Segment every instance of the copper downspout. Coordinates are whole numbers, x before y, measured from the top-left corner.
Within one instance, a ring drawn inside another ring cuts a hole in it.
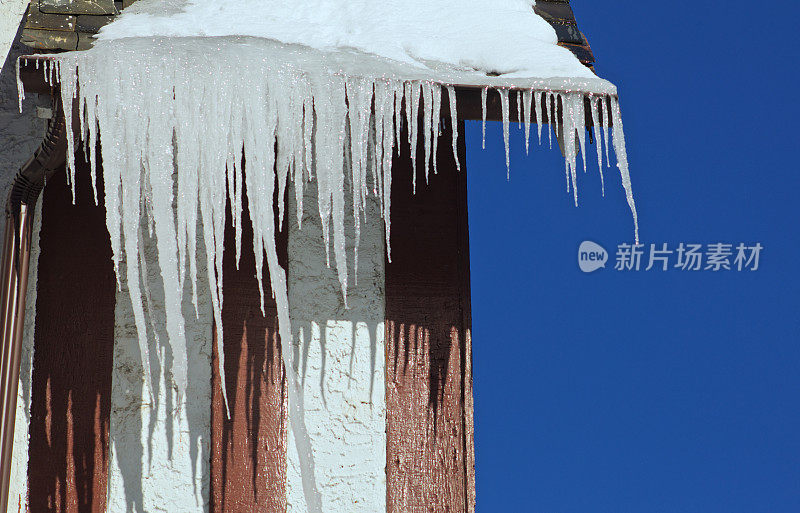
[[[0,283],[0,311],[2,327],[2,360],[0,364],[0,513],[7,511],[14,438],[14,434],[26,300],[26,296],[34,210],[39,195],[46,181],[66,159],[66,136],[64,116],[59,100],[54,99],[53,116],[49,122],[45,137],[39,149],[21,168],[14,181],[6,206],[6,223],[2,257]]]

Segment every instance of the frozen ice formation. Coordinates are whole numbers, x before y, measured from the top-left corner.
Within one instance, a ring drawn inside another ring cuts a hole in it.
[[[41,61],[46,79],[60,81],[63,104],[78,104],[80,135],[68,138],[68,183],[75,185],[75,144],[85,143],[93,180],[102,157],[107,226],[117,275],[127,274],[147,384],[151,383],[144,311],[139,285],[142,266],[137,249],[141,241],[139,217],[146,215],[157,240],[158,259],[165,289],[166,329],[174,355],[173,379],[182,398],[187,384],[186,344],[181,306],[184,278],[188,272],[195,307],[198,287],[209,286],[215,320],[221,382],[225,387],[221,316],[224,293],[222,260],[226,214],[233,220],[237,263],[241,250],[244,194],[254,232],[253,247],[263,310],[262,268],[266,257],[271,295],[277,304],[281,340],[291,341],[286,272],[277,261],[276,230],[286,212],[284,197],[289,179],[295,185],[298,223],[302,217],[304,188],[315,183],[329,266],[331,247],[342,294],[346,301],[349,274],[345,252],[345,215],[352,215],[357,239],[368,194],[379,198],[390,258],[392,160],[401,145],[401,125],[406,127],[414,168],[424,167],[424,181],[435,164],[441,114],[447,108],[456,152],[457,116],[455,86],[481,87],[485,123],[487,94],[500,94],[508,167],[509,91],[515,90],[525,127],[527,149],[531,125],[535,123],[540,144],[544,118],[556,120],[555,133],[563,139],[567,184],[577,205],[578,152],[586,169],[586,118],[593,120],[599,169],[609,165],[609,129],[629,207],[637,225],[616,88],[599,78],[527,78],[491,77],[445,64],[429,63],[425,68],[355,51],[326,51],[257,38],[236,36],[207,38],[134,38],[99,44],[89,51],[60,54],[51,61]],[[282,351],[288,382],[290,424],[300,451],[308,505],[317,504],[313,476],[313,453],[304,430],[302,397],[289,351]],[[199,226],[209,269],[207,284],[197,283],[196,232]],[[345,193],[352,193],[353,211],[345,212]],[[425,162],[417,162],[417,145],[420,138]],[[345,191],[345,173],[349,173],[353,190]],[[67,126],[72,126],[73,109],[66,108]],[[95,155],[98,140],[102,155]]]

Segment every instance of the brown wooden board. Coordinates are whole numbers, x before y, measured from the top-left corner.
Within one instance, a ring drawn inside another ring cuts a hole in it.
[[[118,12],[113,0],[39,0],[39,10],[44,13],[68,14],[77,15],[114,15]]]
[[[270,292],[268,269],[264,265],[265,317],[260,311],[258,286],[255,276],[255,261],[252,247],[253,233],[247,210],[246,194],[243,208],[242,253],[237,271],[235,256],[235,234],[229,215],[226,223],[223,265],[223,282],[224,298],[222,314],[226,381],[231,418],[227,419],[221,390],[216,343],[213,354],[211,461],[211,513],[279,513],[286,510],[286,420],[287,397],[278,333],[277,308]],[[286,227],[277,236],[278,255],[282,265],[286,267],[288,242]]]
[[[395,513],[471,512],[474,508],[474,459],[473,455],[469,332],[470,326],[468,234],[466,199],[466,153],[464,139],[464,124],[460,121],[458,148],[461,171],[457,171],[452,151],[449,126],[443,133],[438,144],[438,175],[431,174],[429,185],[425,185],[423,144],[418,144],[418,173],[416,194],[412,196],[412,168],[408,145],[394,158],[391,197],[391,262],[386,264],[386,302],[387,512]]]
[[[102,183],[98,187],[101,205],[95,207],[89,177],[89,170],[82,153],[76,153],[77,182],[77,198],[74,206],[63,166],[48,183],[44,190],[37,291],[28,475],[30,512],[100,513],[105,511],[108,458],[108,442],[115,319],[114,315],[116,286],[109,238],[105,225],[105,214],[102,202]]]

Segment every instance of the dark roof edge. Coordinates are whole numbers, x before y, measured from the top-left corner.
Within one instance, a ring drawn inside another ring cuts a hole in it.
[[[595,59],[587,38],[579,29],[576,18],[568,0],[537,0],[534,11],[552,25],[556,32],[560,45],[570,50],[583,64],[592,69]]]

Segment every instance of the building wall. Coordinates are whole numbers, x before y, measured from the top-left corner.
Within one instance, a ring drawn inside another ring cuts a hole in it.
[[[273,306],[267,297],[267,317],[261,317],[253,290],[252,256],[245,250],[239,272],[226,252],[225,271],[226,372],[232,420],[225,419],[214,360],[212,318],[206,287],[204,256],[200,253],[200,316],[196,321],[187,286],[184,304],[190,359],[188,405],[179,408],[169,377],[171,358],[163,329],[163,293],[154,241],[148,239],[142,247],[145,304],[153,316],[147,318],[154,402],[145,387],[133,315],[126,284],[115,294],[108,279],[109,301],[82,293],[89,272],[74,284],[61,268],[82,269],[87,248],[70,246],[78,233],[97,241],[105,236],[102,210],[91,204],[88,186],[79,182],[79,203],[73,207],[62,174],[48,186],[44,199],[60,197],[57,210],[45,211],[45,228],[50,225],[47,287],[36,303],[51,305],[37,313],[37,329],[47,327],[35,343],[44,343],[32,394],[40,406],[31,426],[32,459],[28,474],[36,503],[31,511],[205,512],[306,511],[300,458],[286,429],[286,400]],[[348,221],[349,308],[345,310],[336,273],[326,265],[314,186],[305,189],[303,227],[298,227],[291,200],[279,251],[287,265],[294,340],[291,348],[303,386],[306,426],[314,448],[314,485],[324,511],[417,512],[472,511],[474,502],[467,254],[464,174],[456,174],[448,139],[440,140],[439,173],[413,197],[410,191],[410,158],[405,152],[395,159],[396,179],[393,188],[393,264],[385,263],[383,228],[374,197],[370,197],[361,235],[357,284],[353,272],[353,226]],[[113,345],[100,336],[96,350],[79,339],[95,336],[89,328],[102,309],[111,321]],[[81,381],[97,372],[92,362],[106,346],[114,348],[108,359],[109,379],[85,388]],[[78,341],[67,345],[70,353],[62,356],[61,320],[82,317],[67,333]],[[99,258],[92,249],[95,264],[110,268],[110,248]],[[62,300],[63,296],[86,309],[87,320]],[[93,234],[83,234],[82,226],[91,218]]]

